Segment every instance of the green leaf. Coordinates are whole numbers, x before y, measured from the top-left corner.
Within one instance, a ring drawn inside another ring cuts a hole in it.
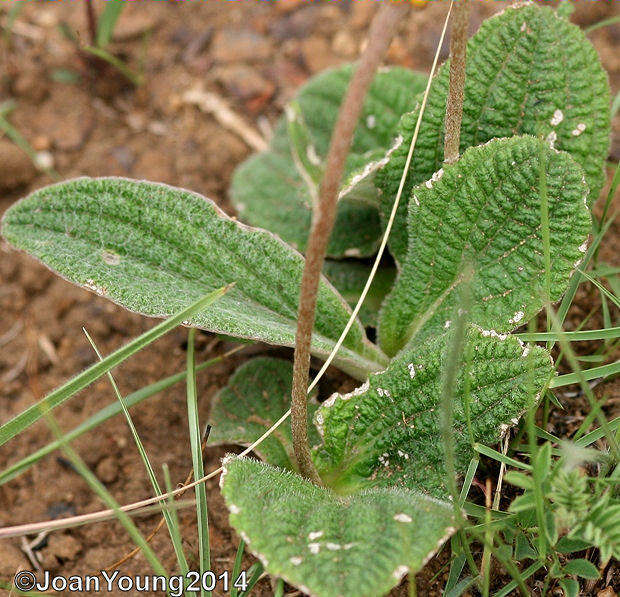
[[[370,273],[371,267],[362,262],[348,260],[334,261],[326,260],[323,269],[323,273],[350,305],[354,307],[361,294]],[[359,313],[360,320],[366,327],[377,327],[377,315],[384,299],[392,287],[396,274],[395,267],[380,267],[376,273],[368,293]]]
[[[8,241],[31,254],[65,278],[112,300],[130,310],[151,316],[164,317],[180,309],[211,290],[233,281],[236,286],[212,308],[191,318],[187,324],[207,330],[279,345],[294,346],[299,288],[304,258],[269,232],[247,227],[229,218],[211,201],[197,194],[167,185],[116,178],[80,178],[40,189],[7,210],[2,222],[2,232]],[[323,358],[330,352],[350,315],[350,308],[326,280],[320,284],[312,353]],[[335,361],[346,372],[362,378],[370,371],[381,369],[386,359],[365,337],[363,328],[359,322],[353,327]]]
[[[515,559],[519,561],[526,559],[532,559],[534,560],[538,558],[538,555],[535,549],[533,549],[524,533],[520,533],[516,536],[515,545]]]
[[[607,75],[603,69],[596,51],[580,29],[548,8],[532,3],[509,6],[501,13],[485,21],[468,43],[463,119],[460,142],[461,152],[497,137],[508,137],[521,134],[543,135],[559,150],[567,151],[584,169],[591,203],[597,198],[604,181],[604,165],[610,142],[610,95]],[[444,120],[449,79],[449,63],[445,63],[434,77],[403,196],[408,198],[411,187],[429,179],[442,166],[443,150]],[[393,154],[388,164],[376,177],[383,192],[381,209],[383,217],[389,214],[403,170],[409,145],[418,115],[418,107],[413,112],[404,115],[397,130],[405,140]],[[399,262],[407,252],[407,206],[402,202],[391,235],[390,249]]]
[[[348,394],[335,394],[319,408],[314,419],[325,443],[314,452],[317,468],[326,483],[340,493],[350,493],[366,486],[401,486],[423,490],[440,497],[447,495],[444,453],[440,431],[440,403],[442,371],[446,364],[447,333],[439,337],[428,339],[415,348],[408,350],[392,361],[386,371],[371,375],[367,383]],[[540,347],[526,347],[515,337],[502,335],[472,327],[467,330],[463,355],[472,354],[470,364],[460,363],[454,393],[454,444],[457,473],[462,476],[475,453],[470,442],[470,432],[475,442],[490,444],[497,442],[505,430],[538,398],[554,372],[548,353]],[[469,422],[464,404],[469,394]]]
[[[540,310],[544,304],[541,286],[545,269],[540,224],[539,172],[540,140],[526,136],[492,141],[482,146],[468,149],[458,162],[439,171],[431,181],[414,188],[409,206],[409,248],[393,291],[387,298],[380,315],[379,337],[382,348],[390,355],[395,354],[417,335],[437,334],[447,326],[458,301],[458,289],[468,268],[473,268],[470,321],[498,332],[510,331],[526,322]],[[590,226],[590,214],[584,203],[586,188],[581,170],[568,154],[555,152],[546,146],[547,185],[551,257],[550,288],[551,301],[558,300],[567,287],[569,276],[585,254]]]
[[[392,488],[367,490],[347,497],[338,496],[329,489],[318,487],[290,471],[283,471],[246,458],[225,460],[221,483],[223,496],[230,511],[230,523],[245,540],[249,548],[262,562],[269,573],[299,587],[302,592],[322,597],[353,595],[361,597],[382,595],[398,584],[405,573],[418,571],[454,531],[454,510],[452,505],[409,490]]]
[[[577,580],[569,578],[566,578],[559,581],[560,586],[564,592],[564,597],[579,597],[580,586]]]
[[[234,172],[231,189],[232,201],[241,219],[253,225],[272,231],[298,250],[305,251],[311,223],[313,200],[307,185],[290,156],[273,152],[264,152],[251,157]],[[339,202],[336,219],[328,249],[328,255],[337,258],[348,256],[356,257],[374,254],[382,231],[377,205],[344,199]]]
[[[575,559],[567,562],[564,567],[565,573],[572,574],[588,579],[598,579],[600,575],[596,567],[592,563],[585,559]]]
[[[620,502],[610,499],[610,494],[606,493],[595,503],[580,524],[569,533],[569,538],[586,541],[600,549],[601,568],[612,558],[620,559]]]
[[[210,419],[212,426],[209,445],[228,444],[237,444],[249,446],[266,432],[283,414],[290,407],[293,369],[292,364],[286,360],[267,357],[257,357],[245,363],[238,368],[230,379],[227,386],[221,390],[213,402]],[[293,449],[290,425],[282,425],[258,446],[255,451],[267,463],[289,470],[297,470]],[[315,400],[316,392],[309,397],[308,414],[310,422],[318,405]],[[311,445],[319,444],[320,438],[313,426],[309,425],[309,438]]]
[[[312,211],[333,127],[354,67],[349,64],[319,74],[302,87],[277,126],[269,151],[253,156],[239,167],[234,174],[231,189],[231,199],[241,218],[250,223],[270,230],[301,251],[305,250],[310,227]],[[384,156],[393,143],[392,135],[400,117],[411,105],[416,94],[427,84],[425,76],[400,67],[389,67],[378,72],[366,98],[346,164],[337,216],[327,254],[333,257],[372,255],[376,249],[381,235],[381,226],[377,206],[377,191],[372,182],[378,168],[385,163]]]

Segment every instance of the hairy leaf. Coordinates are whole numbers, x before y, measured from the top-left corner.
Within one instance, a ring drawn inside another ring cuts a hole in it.
[[[547,7],[527,3],[516,5],[485,21],[468,43],[463,119],[460,143],[461,151],[496,138],[522,134],[543,135],[556,149],[567,151],[583,168],[590,191],[589,202],[596,200],[604,181],[604,164],[610,144],[610,95],[607,77],[594,48],[579,28]],[[403,196],[408,198],[411,187],[430,178],[442,166],[444,122],[449,78],[449,64],[445,63],[434,77]],[[383,216],[389,214],[403,170],[409,145],[418,116],[417,109],[403,116],[398,131],[405,140],[393,154],[388,164],[378,175],[377,180],[383,191],[381,208]],[[400,263],[407,249],[406,202],[402,202],[391,235],[390,250]]]
[[[447,325],[458,299],[457,289],[462,282],[466,268],[473,267],[471,322],[502,332],[509,331],[526,322],[542,308],[545,279],[544,250],[541,235],[541,208],[540,193],[541,153],[545,164],[549,219],[551,268],[550,277],[550,296],[552,301],[558,300],[566,288],[571,273],[586,252],[591,217],[585,204],[586,188],[581,169],[567,153],[557,152],[532,136],[489,141],[486,145],[468,149],[458,162],[437,172],[433,179],[413,189],[409,207],[409,248],[393,290],[386,300],[380,316],[379,337],[382,348],[390,355],[395,354],[414,338],[440,332]]]
[[[290,405],[293,368],[290,361],[267,357],[257,357],[245,363],[238,368],[230,379],[226,387],[219,392],[212,405],[210,421],[213,427],[209,437],[209,445],[230,444],[250,445],[260,437],[286,412]],[[297,470],[296,460],[294,456],[290,425],[284,423],[257,447],[256,451],[267,463],[289,470]],[[308,413],[309,423],[318,405],[315,400],[316,392],[309,398]],[[320,439],[314,427],[310,424],[308,429],[311,446],[318,444]]]
[[[299,288],[304,258],[269,232],[247,227],[229,218],[211,201],[195,193],[165,185],[117,178],[80,178],[40,189],[7,210],[2,222],[2,233],[9,242],[33,255],[62,276],[129,309],[149,316],[164,317],[177,311],[211,290],[234,281],[235,287],[210,309],[192,318],[187,324],[212,331],[287,346],[294,346]],[[350,315],[350,308],[325,279],[320,286],[312,353],[322,358],[329,353]],[[369,370],[379,370],[386,359],[365,337],[361,324],[356,323],[336,359],[339,367],[355,376],[364,378]]]
[[[368,486],[402,486],[426,491],[438,497],[446,497],[447,491],[444,452],[440,430],[440,409],[442,373],[447,364],[446,348],[450,333],[427,340],[414,349],[405,351],[393,361],[385,372],[372,375],[366,383],[349,394],[335,394],[319,408],[314,419],[325,443],[315,451],[316,466],[327,485],[342,493],[350,493]],[[454,389],[454,441],[457,474],[463,475],[473,455],[472,443],[492,444],[499,440],[503,432],[536,400],[551,378],[554,371],[549,354],[542,348],[524,346],[516,337],[470,327],[467,332],[463,355]]]
[[[339,261],[331,261],[327,260],[324,265],[323,273],[350,305],[354,307],[362,292],[371,270],[370,266],[358,261],[343,260]],[[377,315],[384,299],[394,283],[396,272],[394,267],[381,267],[376,273],[369,291],[359,313],[359,317],[364,326],[377,327]]]
[[[417,572],[454,531],[454,511],[452,505],[406,489],[371,489],[346,497],[337,496],[330,489],[320,488],[297,475],[244,458],[225,460],[221,483],[223,494],[230,512],[230,522],[245,540],[252,552],[260,558],[269,573],[297,586],[305,593],[322,597],[358,596],[368,597],[385,594],[408,572]]]
[[[232,180],[231,198],[241,218],[250,223],[270,230],[300,250],[305,250],[313,209],[333,127],[353,70],[352,64],[320,73],[301,88],[296,98],[278,124],[269,151],[253,156],[237,169]],[[391,67],[378,72],[368,93],[347,161],[337,216],[327,254],[334,257],[371,255],[376,249],[381,233],[381,226],[377,206],[377,191],[372,180],[392,142],[392,134],[402,113],[410,106],[415,96],[425,85],[425,76],[400,67]]]

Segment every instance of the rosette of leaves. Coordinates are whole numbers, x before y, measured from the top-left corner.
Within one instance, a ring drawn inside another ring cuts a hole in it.
[[[544,137],[552,147],[568,153],[582,167],[589,190],[588,204],[595,202],[604,182],[604,166],[610,146],[610,93],[607,75],[593,46],[580,29],[551,8],[527,2],[513,5],[485,21],[467,44],[466,72],[460,146],[461,152],[495,138],[526,134]],[[441,66],[433,79],[404,189],[403,198],[409,199],[412,187],[430,179],[441,168],[443,157],[444,123],[449,83],[449,60]],[[409,145],[418,117],[420,106],[420,100],[414,110],[403,115],[396,132],[405,140],[391,155],[387,164],[377,175],[376,180],[382,191],[380,198],[382,218],[387,219],[403,172]],[[403,262],[408,248],[407,201],[401,201],[389,242],[390,251],[399,264]]]
[[[234,527],[246,537],[249,547],[264,558],[267,570],[319,595],[351,594],[353,587],[365,587],[359,595],[377,595],[397,583],[406,571],[417,571],[455,527],[454,511],[447,498],[439,433],[439,389],[451,330],[441,318],[459,305],[451,293],[454,283],[440,291],[427,318],[428,332],[389,362],[382,350],[367,339],[361,324],[355,324],[335,362],[338,367],[367,382],[349,395],[335,396],[317,411],[316,463],[327,487],[319,488],[292,476],[290,434],[282,431],[261,449],[268,463],[230,460],[222,486]],[[1,227],[6,240],[36,256],[60,275],[137,312],[164,317],[212,289],[233,281],[237,285],[207,312],[195,316],[187,325],[277,344],[292,345],[303,257],[272,234],[231,221],[203,196],[159,184],[108,178],[74,180],[41,189],[7,210]],[[447,220],[458,234],[422,236],[443,271],[468,250],[473,266],[472,293],[476,298],[501,280],[503,293],[534,297],[541,266],[542,242],[539,229],[540,199],[538,171],[545,171],[552,236],[553,296],[564,291],[573,262],[587,238],[589,218],[580,168],[566,153],[561,155],[533,137],[517,137],[476,148],[445,170],[444,177],[429,188],[422,203],[428,211],[445,210],[446,193],[455,180],[472,189],[480,185],[481,169],[488,182],[479,187],[487,199],[471,205],[482,225],[470,251],[466,233],[472,217],[467,211],[455,209]],[[470,328],[454,391],[455,451],[458,474],[472,455],[472,442],[491,443],[536,400],[554,373],[548,353],[542,348],[526,348],[515,338],[494,330],[520,326],[512,299],[493,302],[490,309],[472,307],[469,320],[485,326]],[[241,369],[220,397],[212,419],[219,441],[249,444],[262,434],[284,408],[290,391],[290,363],[261,361]],[[324,279],[319,295],[312,353],[321,358],[332,348],[351,311],[336,289]],[[410,310],[398,290],[409,281],[404,267],[385,306],[402,309],[403,330],[409,327]],[[524,276],[499,276],[492,265],[505,251]],[[510,170],[523,173],[507,185],[493,186],[492,181]],[[384,335],[386,346],[402,344],[400,334]],[[529,318],[543,305],[535,301],[524,310]],[[519,197],[518,219],[511,217],[515,194]],[[327,572],[338,569],[337,585]],[[362,544],[359,527],[366,529]],[[274,488],[265,498],[265,486]],[[519,168],[511,166],[517,155]]]
[[[252,156],[235,170],[230,192],[231,199],[241,219],[252,225],[271,230],[292,246],[304,252],[310,228],[313,207],[316,201],[331,133],[354,67],[349,64],[319,74],[302,87],[278,123],[268,151]],[[427,84],[424,75],[399,67],[389,67],[378,72],[369,90],[346,164],[335,225],[328,249],[328,256],[336,258],[369,256],[375,252],[381,236],[381,228],[378,210],[378,194],[373,182],[374,174],[384,161],[384,155],[393,142],[392,136],[401,115],[412,105],[414,96]]]
[[[317,596],[375,595],[387,592],[406,572],[417,572],[454,530],[461,517],[449,499],[443,443],[439,441],[444,372],[450,367],[456,372],[450,389],[455,474],[463,475],[475,443],[492,444],[535,403],[555,373],[549,355],[544,348],[523,345],[510,332],[541,311],[543,290],[555,301],[565,291],[569,277],[586,250],[589,229],[588,188],[579,153],[562,151],[533,136],[515,136],[511,130],[506,138],[470,148],[456,163],[428,174],[425,184],[409,184],[404,222],[410,237],[399,263],[399,274],[386,300],[374,296],[375,318],[379,309],[379,346],[369,341],[360,322],[356,320],[333,364],[363,383],[350,394],[335,394],[319,407],[314,407],[313,458],[325,486],[317,487],[295,473],[289,431],[278,430],[258,449],[266,462],[232,458],[226,461],[221,487],[231,514],[231,523],[270,572]],[[273,233],[246,226],[224,215],[211,201],[197,194],[164,185],[116,178],[82,178],[43,188],[8,209],[1,224],[4,237],[67,279],[136,312],[164,318],[212,289],[234,282],[235,286],[218,302],[186,323],[191,326],[277,345],[293,346],[303,257]],[[290,391],[290,362],[265,358],[245,364],[220,394],[211,417],[218,443],[252,444],[286,408]],[[334,347],[351,314],[347,300],[327,279],[321,280],[311,352],[323,360]],[[546,35],[552,39],[569,24],[542,9],[529,6],[509,10],[503,14],[540,15],[551,28]],[[292,124],[287,141],[303,146],[311,127]],[[448,356],[464,317],[468,322],[456,362]],[[550,243],[545,248],[541,226],[542,197],[547,207]],[[463,315],[459,298],[465,282],[471,294],[471,307]],[[353,295],[358,283],[344,277],[336,285]],[[520,24],[501,35],[524,36]],[[481,65],[479,74],[493,78],[496,71]],[[297,158],[314,164],[314,154],[307,152]],[[551,269],[547,272],[543,256],[548,249]],[[547,55],[547,62],[560,61],[562,54]],[[501,30],[506,17],[491,20]],[[595,533],[599,521],[593,519],[588,532]]]

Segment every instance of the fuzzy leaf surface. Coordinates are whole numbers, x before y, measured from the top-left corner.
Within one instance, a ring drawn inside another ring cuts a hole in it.
[[[305,250],[317,188],[338,111],[352,74],[353,66],[349,64],[319,74],[302,87],[277,126],[269,151],[251,157],[237,168],[231,185],[231,199],[241,218],[251,224],[270,230],[301,251]],[[381,233],[381,226],[377,205],[377,191],[372,181],[385,153],[392,144],[392,136],[400,117],[411,105],[416,94],[421,91],[426,81],[424,76],[404,68],[390,67],[379,72],[369,90],[346,164],[342,191],[333,233],[328,248],[328,255],[334,257],[371,255],[376,249]]]
[[[290,361],[267,357],[257,357],[240,366],[231,377],[226,387],[219,392],[212,405],[210,420],[212,428],[209,438],[209,445],[234,444],[249,446],[266,432],[283,414],[289,408],[291,399],[293,367]],[[297,470],[296,460],[294,456],[290,425],[285,423],[277,429],[254,450],[269,464],[288,470]],[[308,400],[308,417],[310,422],[317,407],[316,390]],[[310,424],[308,429],[310,445],[316,445],[321,441],[315,428]]]
[[[324,264],[323,273],[350,305],[354,307],[362,292],[371,270],[370,266],[358,261],[344,260],[337,261],[328,259]],[[377,315],[383,301],[395,282],[396,270],[392,267],[381,267],[377,271],[365,300],[359,312],[359,320],[366,326],[377,327]]]
[[[570,275],[585,253],[590,225],[590,214],[585,202],[587,190],[581,169],[568,154],[557,152],[533,137],[514,137],[495,141],[467,150],[458,162],[439,171],[434,179],[413,189],[409,207],[409,248],[393,290],[386,300],[380,314],[379,333],[380,344],[387,354],[394,355],[413,339],[439,333],[447,326],[458,300],[458,289],[469,263],[473,269],[471,321],[485,328],[503,332],[512,330],[526,322],[542,308],[545,279],[544,252],[541,229],[540,174],[541,152],[546,166],[551,261],[550,296],[552,301],[558,300],[566,289]]]
[[[226,216],[213,202],[195,193],[161,184],[114,178],[81,178],[42,188],[14,205],[6,212],[2,222],[2,233],[11,244],[26,251],[65,278],[129,309],[148,316],[167,317],[212,290],[234,281],[235,287],[209,310],[193,317],[187,324],[207,330],[278,345],[293,346],[296,326],[298,296],[303,264],[303,257],[269,232],[247,227]],[[320,286],[312,350],[315,355],[326,357],[351,314],[348,305],[327,281],[323,280]],[[337,366],[355,376],[364,377],[368,370],[379,369],[386,358],[365,338],[363,327],[357,322],[348,336]]]
[[[320,473],[327,485],[342,493],[351,493],[367,486],[384,487],[399,486],[426,491],[438,497],[447,497],[444,449],[441,438],[440,405],[442,390],[442,373],[446,365],[446,349],[450,333],[426,340],[417,347],[406,351],[392,361],[386,371],[370,376],[369,381],[349,394],[335,394],[320,407],[315,416],[315,422],[323,437],[323,445],[315,450],[315,462]],[[464,474],[473,455],[472,442],[490,445],[498,441],[506,428],[534,403],[551,378],[554,371],[548,351],[537,347],[525,347],[516,337],[483,330],[472,326],[467,330],[462,359],[453,393],[455,459],[457,474]],[[467,403],[470,411],[471,435],[467,414]]]
[[[230,512],[230,523],[244,538],[251,551],[261,559],[269,573],[297,586],[305,593],[321,597],[336,597],[354,595],[361,597],[373,597],[384,594],[400,582],[405,573],[418,571],[454,531],[454,511],[451,504],[402,488],[369,489],[347,497],[335,495],[330,489],[320,488],[296,474],[271,467],[254,460],[244,458],[225,461],[221,484],[224,497]]]
[[[486,20],[468,43],[463,118],[460,142],[461,151],[496,138],[523,134],[544,135],[557,149],[568,152],[583,169],[590,192],[589,204],[596,199],[604,182],[604,163],[610,147],[610,93],[607,75],[593,46],[580,29],[550,8],[533,3],[525,3],[506,8],[503,12]],[[444,121],[449,80],[449,63],[445,63],[433,80],[403,195],[410,198],[410,188],[428,179],[442,166],[443,152]],[[418,116],[419,107],[402,117],[398,130],[405,140],[376,179],[383,192],[381,199],[382,216],[389,214],[404,167],[409,145]],[[390,239],[390,251],[400,263],[407,252],[407,204],[401,201]]]

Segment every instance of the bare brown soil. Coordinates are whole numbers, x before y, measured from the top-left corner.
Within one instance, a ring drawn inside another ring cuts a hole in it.
[[[197,84],[220,95],[255,128],[263,132],[271,127],[294,89],[316,71],[356,57],[377,4],[369,1],[327,3],[287,0],[279,2],[130,3],[121,17],[113,47],[135,71],[143,70],[145,84],[136,89],[112,68],[96,71],[57,29],[64,22],[84,40],[88,35],[81,3],[31,3],[19,14],[11,40],[1,39],[0,98],[16,100],[10,121],[38,151],[47,151],[61,177],[115,175],[159,181],[189,188],[209,196],[231,214],[227,191],[233,169],[252,151],[241,138],[195,107],[184,104],[182,94]],[[155,324],[54,277],[45,268],[2,244],[0,262],[0,421],[6,421],[95,360],[81,327],[85,325],[105,355]],[[52,455],[0,489],[0,526],[18,524],[98,510],[103,506],[84,482],[59,455]],[[118,417],[76,441],[73,445],[121,504],[151,496],[151,488],[125,422]],[[41,567],[59,574],[92,574],[118,560],[134,547],[118,522],[91,525],[50,535],[36,547]],[[181,384],[134,409],[133,419],[157,471],[166,462],[176,483],[182,481],[191,467],[184,390]],[[114,373],[122,392],[128,393],[184,368],[186,331],[179,328],[125,363]],[[447,4],[440,2],[411,12],[389,52],[389,61],[426,71],[430,64]],[[0,214],[16,199],[53,180],[34,169],[29,159],[0,135]],[[207,483],[213,568],[218,571],[231,570],[238,539],[230,527],[215,478]],[[63,430],[72,428],[115,398],[104,377],[55,413]],[[207,419],[211,399],[250,352],[276,350],[262,346],[247,349],[199,375],[202,421]],[[600,29],[590,35],[608,71],[614,96],[620,85],[619,26]],[[0,469],[48,443],[52,434],[41,423],[0,449]],[[566,411],[553,410],[549,429],[569,436],[587,413],[587,405],[581,398],[565,398]],[[431,563],[417,578],[419,595],[439,595],[447,574],[445,554]],[[19,541],[0,542],[0,579],[9,579],[19,567],[31,568]],[[614,2],[580,2],[572,21],[586,26],[616,13]],[[597,290],[584,284],[566,323],[571,330],[601,301]],[[197,553],[195,514],[190,507],[179,513],[188,554]],[[203,360],[225,351],[231,346],[209,334],[199,334],[198,359]],[[174,554],[164,529],[152,544],[168,568],[174,569]],[[617,223],[601,249],[601,259],[618,266]],[[472,13],[472,30],[504,3],[475,2]],[[597,396],[608,395],[608,409],[617,411],[620,398],[618,381],[598,385]],[[149,569],[140,554],[121,566],[125,574],[147,573]],[[225,450],[211,448],[206,451],[206,470],[216,468]],[[147,535],[159,519],[155,515],[137,520],[140,528]],[[592,588],[593,594],[620,581],[612,574]],[[333,373],[322,389],[324,393],[347,380]],[[272,594],[268,580],[262,580],[255,594]],[[586,327],[599,328],[603,321],[598,311]],[[620,148],[616,135],[611,157],[617,162]],[[507,577],[498,570],[495,586],[500,587]],[[406,595],[405,583],[392,594]],[[247,568],[253,560],[247,555],[243,563]]]

